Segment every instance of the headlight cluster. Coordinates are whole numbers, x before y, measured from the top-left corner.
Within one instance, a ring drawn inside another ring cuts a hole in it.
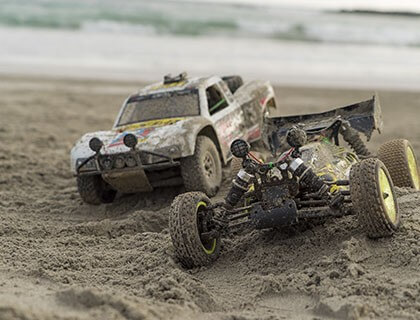
[[[134,155],[128,153],[126,154],[104,155],[99,158],[99,162],[102,168],[106,170],[109,170],[114,168],[119,169],[121,169],[125,167],[134,167],[137,165],[137,161]]]
[[[96,163],[94,159],[89,160],[84,166],[80,168],[80,171],[92,171],[97,170],[97,168]],[[76,168],[80,166],[86,159],[87,158],[78,158],[76,162]]]

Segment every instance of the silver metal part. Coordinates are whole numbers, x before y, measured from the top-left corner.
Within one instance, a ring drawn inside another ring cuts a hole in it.
[[[288,167],[287,163],[284,163],[279,166],[280,170],[286,170]]]
[[[246,182],[246,183],[250,183],[249,182],[254,176],[248,173],[243,169],[240,169],[240,170],[237,175],[238,178]]]
[[[289,170],[292,172],[295,172],[297,170],[299,166],[303,164],[305,162],[302,159],[298,158],[295,159],[291,162],[289,166]]]

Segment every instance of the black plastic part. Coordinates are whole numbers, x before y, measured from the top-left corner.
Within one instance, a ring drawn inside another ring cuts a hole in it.
[[[248,154],[250,150],[250,145],[245,140],[239,139],[235,139],[231,144],[230,149],[233,155],[238,158],[245,158]]]
[[[257,229],[262,229],[273,228],[288,225],[294,224],[297,220],[297,210],[296,203],[292,200],[286,200],[282,206],[269,210],[265,210],[258,204],[254,206],[251,210],[250,217],[250,223]]]
[[[137,137],[133,134],[129,133],[124,136],[123,141],[126,147],[127,146],[129,148],[133,148],[137,145],[138,141]]]
[[[288,130],[294,126],[299,125],[306,131],[307,135],[319,134],[333,127],[337,121],[348,121],[351,127],[359,132],[365,134],[369,141],[372,134],[375,129],[380,130],[382,123],[378,98],[374,97],[372,99],[332,110],[326,112],[310,114],[290,116],[280,117],[270,117],[265,119],[264,130],[270,145],[270,150],[274,153],[280,150],[284,150]]]
[[[262,189],[262,197],[263,205],[264,209],[270,209],[274,207],[280,207],[284,204],[284,199],[288,199],[289,193],[288,185],[277,185],[266,187]]]
[[[234,206],[237,204],[244,194],[248,189],[248,183],[238,177],[236,177],[229,192],[226,197],[225,200],[229,205]]]
[[[103,146],[103,142],[98,138],[96,137],[94,137],[90,139],[89,144],[90,149],[96,153],[98,153],[102,147]]]
[[[78,175],[79,174],[81,169],[90,161],[95,158],[96,154],[87,158],[81,163],[76,167],[76,171]],[[94,170],[97,171],[97,170],[98,169]]]
[[[317,192],[324,189],[327,190],[326,185],[323,180],[314,173],[312,169],[307,167],[303,162],[296,170],[293,174],[300,179],[300,183],[311,191],[313,192]]]
[[[176,76],[172,76],[169,74],[164,76],[164,84],[168,84],[175,83],[183,81],[187,79],[187,74],[188,73],[184,72]]]
[[[288,144],[292,147],[298,149],[307,143],[307,135],[305,131],[305,130],[295,127],[293,127],[287,131],[286,137]]]
[[[348,126],[343,127],[341,131],[343,138],[351,147],[356,153],[359,156],[369,157],[371,155],[367,147],[361,138],[358,131],[353,128],[349,125],[346,125]]]

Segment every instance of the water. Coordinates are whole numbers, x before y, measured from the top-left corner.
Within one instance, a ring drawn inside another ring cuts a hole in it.
[[[1,0],[0,25],[12,27],[23,27],[53,29],[78,30],[87,32],[120,33],[131,33],[135,35],[213,36],[222,36],[240,38],[262,38],[275,40],[294,40],[314,42],[420,46],[420,16],[409,17],[395,15],[391,17],[383,15],[340,13],[339,7],[333,6],[328,7],[318,4],[318,8],[296,8],[296,1],[293,6],[285,7],[268,5],[270,1],[263,5],[252,5],[248,1],[222,4],[217,2],[189,1],[78,0]]]
[[[240,73],[251,77],[268,78],[276,82],[321,85],[350,85],[400,87],[415,88],[420,87],[417,69],[420,64],[420,14],[420,6],[403,0],[396,6],[394,1],[369,1],[368,8],[365,1],[304,1],[268,0],[255,2],[246,0],[225,2],[214,1],[75,0],[0,0],[0,71],[6,72],[66,74],[92,76],[148,79],[160,77],[162,73],[186,70],[192,73]],[[358,9],[404,11],[413,15],[342,12],[343,9],[350,10]]]

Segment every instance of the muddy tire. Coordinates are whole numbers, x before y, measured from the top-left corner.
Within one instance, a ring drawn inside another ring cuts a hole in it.
[[[222,181],[222,166],[219,153],[215,145],[211,139],[205,136],[198,136],[196,143],[195,152],[193,156],[188,157],[181,159],[181,173],[186,191],[200,191],[211,197],[215,195],[219,189]]]
[[[204,194],[200,192],[190,192],[179,195],[175,198],[171,206],[169,213],[169,229],[176,257],[185,268],[191,268],[205,266],[215,261],[220,256],[220,237],[205,241],[201,239],[200,234],[205,230],[207,225],[203,222],[211,213],[204,210],[210,203],[209,198]]]
[[[116,191],[111,189],[102,178],[100,175],[95,175],[91,176],[77,176],[77,183],[78,191],[83,201],[86,203],[94,205],[98,205],[102,203],[110,203],[114,200],[116,195]]]
[[[243,85],[243,81],[242,77],[238,76],[225,76],[227,77],[222,77],[222,80],[225,82],[232,93],[232,94],[236,92],[238,88],[242,86]]]
[[[363,161],[352,166],[350,174],[350,188],[351,198],[354,210],[357,215],[360,226],[364,229],[368,237],[373,238],[383,237],[392,235],[399,226],[400,222],[400,218],[398,205],[391,177],[385,165],[379,159],[371,158]]]
[[[390,174],[395,186],[413,188],[419,191],[420,185],[419,175],[417,161],[414,151],[409,141],[404,139],[396,139],[385,143],[379,148],[377,157],[385,164]]]

